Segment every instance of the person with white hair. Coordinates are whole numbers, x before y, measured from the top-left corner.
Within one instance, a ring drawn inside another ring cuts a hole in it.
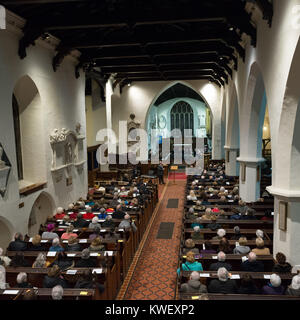
[[[217,236],[213,237],[212,240],[221,240],[224,236],[225,238],[226,232],[226,230],[224,229],[218,229],[217,234]]]
[[[190,190],[188,197],[187,195],[187,200],[190,201],[196,201],[197,200],[197,196],[196,196],[194,191],[192,190]]]
[[[204,235],[200,232],[201,230],[202,229],[198,226],[195,226],[193,229],[193,231],[191,237],[194,240],[202,240],[204,239]]]
[[[226,268],[219,268],[217,272],[218,278],[219,279],[213,279],[210,283],[208,287],[208,292],[211,293],[233,294],[237,294],[237,285],[235,281],[230,279],[229,273]]]
[[[188,212],[186,214],[186,219],[195,219],[195,212],[193,207],[189,208]]]
[[[286,295],[299,296],[300,296],[300,274],[296,275],[292,278],[292,280],[290,287],[289,285],[285,293]]]
[[[52,288],[51,295],[53,300],[62,300],[63,295],[64,291],[63,287],[59,285],[56,285],[56,286]]]
[[[187,283],[182,284],[179,291],[182,293],[193,293],[198,294],[203,293],[207,293],[207,289],[206,285],[202,284],[200,281],[200,276],[199,272],[195,271],[194,270],[191,274],[189,279]]]
[[[28,284],[27,275],[25,272],[20,272],[17,276],[16,281],[17,283],[16,287],[19,288],[33,288],[33,287],[29,282]]]
[[[119,229],[130,230],[131,228],[131,219],[129,214],[126,214],[124,217],[124,218],[120,223],[118,227]]]
[[[64,249],[61,245],[60,243],[60,239],[58,238],[54,238],[52,241],[52,245],[49,249],[49,251],[55,251],[57,252],[64,251]]]
[[[123,186],[122,185],[121,190],[119,194],[119,196],[123,196],[124,197],[128,196],[128,191],[125,190],[127,189]]]
[[[217,256],[218,262],[214,263],[211,264],[209,268],[210,271],[216,271],[220,268],[226,268],[226,270],[231,271],[232,269],[232,265],[226,262],[226,254],[224,252],[220,251]]]
[[[107,217],[106,217],[104,222],[102,224],[103,228],[107,228],[114,229],[115,227],[115,222],[113,220],[112,215],[107,215]]]
[[[270,282],[262,288],[262,294],[271,295],[283,295],[285,291],[284,287],[281,284],[281,280],[280,276],[276,274],[272,274],[270,278]]]
[[[65,217],[64,209],[62,207],[58,207],[55,213],[54,214],[54,218],[57,219],[63,219],[64,215]]]
[[[69,212],[73,212],[74,210],[74,205],[75,204],[71,203],[68,205],[68,211],[67,209],[68,214]]]
[[[212,214],[212,209],[210,208],[206,208],[204,215],[201,216],[201,219],[204,220],[211,220],[213,213]]]
[[[257,231],[256,229],[256,237],[259,238],[264,239],[264,232],[262,230],[258,229]]]
[[[241,265],[241,269],[242,271],[253,272],[263,272],[264,270],[264,265],[262,261],[258,261],[257,258],[256,254],[254,252],[250,252],[248,255],[248,260],[243,261]]]
[[[0,248],[0,259],[3,263],[4,268],[5,267],[8,267],[10,265],[11,259],[7,256],[3,255],[3,250],[4,249]]]
[[[101,228],[101,223],[100,225],[99,220],[97,216],[94,216],[92,220],[88,227],[90,229]]]

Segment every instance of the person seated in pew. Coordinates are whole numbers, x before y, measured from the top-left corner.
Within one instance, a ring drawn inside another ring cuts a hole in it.
[[[126,189],[123,185],[120,190],[119,196],[122,197],[127,197],[128,195],[128,191],[126,191]]]
[[[211,220],[211,218],[213,214],[211,208],[206,208],[204,215],[201,216],[201,219],[204,220]]]
[[[216,216],[217,216],[217,220],[227,220],[228,218],[228,216],[227,216],[225,211],[222,209],[220,211]]]
[[[218,190],[214,190],[213,188],[209,188],[209,190],[210,194],[209,199],[213,199],[218,200],[219,198],[218,194]]]
[[[225,203],[226,205],[228,201],[227,200],[227,199],[225,195],[223,195],[220,197],[219,204],[224,205]]]
[[[90,270],[84,270],[82,274],[75,284],[74,288],[87,289],[95,289],[99,291],[99,293],[100,293],[104,292],[105,288],[104,285],[103,285],[98,282],[97,283],[97,278],[92,272],[92,270],[88,269]]]
[[[10,265],[11,259],[7,256],[3,255],[3,250],[4,249],[0,248],[0,261],[1,261],[3,266],[6,267],[8,267]]]
[[[74,209],[75,207],[73,203],[71,203],[68,205],[68,209],[65,211],[68,213],[74,212]]]
[[[138,207],[139,203],[138,204],[138,200],[136,197],[132,199],[129,205],[130,206],[135,207],[133,208]]]
[[[286,257],[283,253],[279,252],[276,255],[275,263],[273,267],[272,272],[277,273],[290,273],[292,269],[292,265],[291,267],[290,263],[286,262]]]
[[[63,252],[59,252],[57,256],[57,258],[51,265],[50,263],[50,267],[55,266],[53,265],[58,265],[61,270],[64,271],[68,269],[73,267],[75,263],[75,262]]]
[[[105,220],[102,224],[102,227],[105,228],[114,229],[115,227],[115,222],[113,220],[113,216],[111,215],[107,215],[106,219]]]
[[[218,194],[218,197],[221,198],[223,196],[225,196],[225,191],[226,191],[224,186],[222,186],[222,188],[221,186]]]
[[[6,281],[6,270],[4,266],[3,265],[3,260],[0,260],[0,289],[4,290],[5,289],[10,288],[10,286]]]
[[[265,221],[274,221],[274,216],[272,214],[272,210],[266,210],[265,214],[264,215],[260,220]]]
[[[229,241],[224,237],[220,240],[218,250],[217,250],[218,252],[222,251],[227,254],[229,254],[233,251],[232,250],[230,246]]]
[[[218,205],[217,205],[213,208],[212,209],[212,213],[216,216],[220,213],[220,209]]]
[[[215,254],[217,253],[216,250],[214,250],[210,241],[211,240],[206,240],[203,245],[203,248],[200,252],[200,254]]]
[[[192,252],[195,254],[199,254],[199,249],[195,247],[195,243],[194,243],[193,239],[187,239],[185,242],[185,246],[182,251],[183,254],[186,254],[191,251]]]
[[[250,252],[246,261],[242,262],[241,266],[241,270],[243,271],[252,272],[263,272],[264,270],[264,265],[262,261],[257,261],[257,257],[255,253],[254,252]]]
[[[189,251],[186,255],[186,262],[182,263],[181,268],[184,271],[203,271],[202,263],[195,261],[195,254],[191,251]],[[180,268],[177,269],[177,273],[179,276],[180,272]]]
[[[52,299],[55,300],[62,300],[64,292],[64,290],[62,286],[60,285],[56,285],[56,286],[52,288],[51,295]]]
[[[213,231],[217,230],[221,228],[221,226],[218,222],[217,224],[217,217],[213,214],[211,217],[211,223],[207,224],[206,228],[207,228]]]
[[[234,187],[230,193],[233,197],[237,195],[239,195],[239,188],[238,187]]]
[[[231,238],[231,240],[239,240],[242,236],[241,232],[240,231],[240,227],[238,226],[236,226],[232,229],[234,230],[234,234]]]
[[[276,274],[272,274],[270,278],[270,282],[262,288],[262,294],[269,295],[282,295],[285,293],[285,289],[281,284],[281,280],[280,276]]]
[[[78,236],[77,234],[73,232],[74,228],[73,224],[72,226],[71,224],[66,230],[66,232],[61,235],[61,239],[63,240],[67,240],[71,237],[73,237],[77,238]]]
[[[125,231],[129,231],[131,230],[135,232],[137,231],[137,227],[135,225],[133,221],[131,221],[131,218],[129,214],[126,214],[124,217],[124,218],[120,223],[118,227],[120,229],[124,229]]]
[[[266,238],[263,231],[259,229],[257,230],[256,231],[256,237],[252,239],[255,240],[258,238],[262,238],[260,239],[266,240]]]
[[[82,214],[82,218],[88,220],[90,220],[94,218],[95,216],[92,211],[92,207],[88,206],[87,208],[86,206],[86,213],[84,214]]]
[[[20,272],[17,276],[16,281],[17,283],[16,288],[33,288],[32,284],[28,283],[27,276],[28,275],[24,272]]]
[[[244,215],[241,215],[241,220],[257,220],[256,215],[255,217],[255,212],[257,211],[253,210],[255,209],[249,208]]]
[[[194,208],[196,210],[201,211],[205,210],[205,206],[201,204],[203,203],[202,202],[198,200],[197,200],[195,205]]]
[[[206,285],[202,284],[200,281],[200,275],[197,271],[193,271],[191,274],[189,279],[187,283],[181,284],[181,286],[179,290],[182,293],[194,293],[196,294],[207,293],[207,289]]]
[[[42,235],[42,239],[46,239],[50,240],[55,238],[59,238],[58,234],[55,231],[54,233],[55,228],[55,224],[48,224],[47,227],[47,231],[43,232]]]
[[[253,252],[257,255],[270,255],[270,250],[269,248],[265,246],[264,241],[263,239],[259,237],[260,238],[256,238],[256,248],[252,249],[252,253]]]
[[[233,253],[234,254],[244,255],[249,253],[251,250],[249,246],[247,246],[247,239],[246,237],[243,237],[239,238],[239,242],[238,240],[239,245],[234,248]]]
[[[101,207],[99,211],[101,212],[98,214],[98,219],[106,219],[107,215],[105,208],[102,207],[102,209]]]
[[[25,259],[24,254],[23,252],[19,252],[14,255],[10,264],[11,267],[31,267],[31,265],[27,259]]]
[[[94,196],[90,195],[89,194],[87,202],[85,204],[89,206],[93,206],[95,203],[93,199],[93,197]]]
[[[63,219],[64,215],[65,217],[64,209],[62,207],[58,207],[55,214],[54,213],[54,217],[57,221],[59,219]]]
[[[90,251],[87,247],[86,249],[82,250],[81,255],[81,259],[75,262],[75,268],[86,268],[97,267],[97,259],[93,257],[90,257]]]
[[[218,229],[217,232],[217,236],[215,236],[211,239],[214,240],[220,240],[224,238],[226,234],[226,230],[221,228],[222,229]]]
[[[73,223],[74,228],[87,228],[89,226],[89,222],[84,219],[82,214],[78,212],[76,220]]]
[[[98,238],[93,239],[91,243],[91,244],[88,249],[89,249],[90,252],[94,252],[105,251],[105,246],[103,245],[100,237],[96,237]]]
[[[190,207],[192,208],[188,208],[190,209],[186,212],[185,217],[187,220],[194,220],[198,214],[199,213],[195,213],[195,211],[193,207]]]
[[[32,245],[30,246],[28,246],[27,251],[48,251],[48,249],[44,246],[41,244],[41,236],[39,235],[35,235],[32,239]]]
[[[67,214],[63,217],[62,221],[59,221],[58,227],[67,226],[71,225],[70,219],[71,221],[69,214]]]
[[[92,207],[92,212],[94,213],[99,212],[100,208],[101,208],[100,204],[96,201],[94,205]]]
[[[49,266],[49,262],[47,260],[46,254],[45,254],[41,252],[40,252],[34,262],[32,266],[32,268],[47,268]]]
[[[220,268],[226,268],[226,270],[231,271],[232,269],[232,265],[229,263],[225,262],[226,260],[226,254],[222,251],[220,251],[217,255],[218,262],[214,263],[211,264],[209,268],[210,271],[216,271]]]
[[[52,241],[52,245],[49,249],[49,251],[53,251],[58,252],[64,251],[64,249],[61,245],[60,240],[59,238],[54,238]]]
[[[101,229],[98,227],[96,227],[93,232],[93,233],[89,235],[89,240],[93,240],[98,237],[101,239],[102,239],[101,233]]]
[[[296,275],[292,278],[292,280],[291,285],[288,286],[285,293],[287,295],[296,296],[300,296],[300,274]]]
[[[67,282],[61,274],[61,271],[58,265],[53,265],[49,270],[47,274],[44,278],[43,281],[43,288],[52,288],[56,286],[56,285],[60,285],[64,288],[66,288],[68,287],[68,283]]]
[[[208,292],[211,293],[234,294],[236,294],[238,290],[237,285],[235,280],[230,279],[230,277],[229,273],[227,269],[223,267],[222,267],[217,270],[218,278],[219,279],[212,279],[208,287]]]
[[[192,239],[195,240],[202,240],[204,239],[204,235],[200,232],[201,230],[202,229],[198,226],[195,226],[193,229],[194,231],[191,236]]]
[[[18,232],[15,234],[14,241],[10,242],[8,247],[7,250],[8,251],[26,251],[27,249],[27,243],[23,241],[23,235],[19,232]]]
[[[189,193],[188,197],[187,195],[187,200],[190,201],[197,201],[197,196],[196,196],[194,191],[192,189]]]
[[[205,191],[202,191],[200,195],[201,201],[202,199],[202,204],[203,206],[211,204],[210,203],[208,200],[208,199],[207,195]]]
[[[251,275],[247,273],[241,276],[241,284],[239,288],[238,289],[238,294],[258,294],[260,293],[258,288],[255,284]]]
[[[118,202],[119,196],[118,192],[115,192],[113,196],[113,199],[109,201],[109,207],[115,207],[119,205],[119,200]]]
[[[200,218],[202,217],[197,217],[194,223],[191,224],[191,228],[195,228],[193,227],[198,226],[202,229],[205,227],[201,224],[202,219]]]
[[[81,245],[79,243],[78,238],[72,237],[72,236],[68,239],[68,243],[66,247],[65,246],[65,251],[68,252],[72,252],[81,251],[82,249]]]
[[[106,201],[104,197],[102,198],[98,201],[98,202],[100,206],[104,206],[102,205],[106,204],[107,201]]]
[[[101,228],[101,223],[100,225],[99,220],[97,216],[95,218],[94,216],[91,222],[88,227],[90,229]]]
[[[122,209],[121,205],[119,203],[116,208],[116,211],[112,214],[112,218],[115,219],[124,219],[125,214],[126,214]]]

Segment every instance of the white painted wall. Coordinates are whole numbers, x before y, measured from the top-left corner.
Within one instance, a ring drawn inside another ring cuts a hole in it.
[[[45,190],[56,206],[66,207],[68,203],[86,195],[87,189],[87,174],[86,163],[82,172],[72,168],[73,184],[67,188],[65,177],[60,183],[55,182],[51,173],[52,151],[49,140],[49,134],[56,128],[64,128],[75,130],[76,123],[80,122],[82,126],[81,132],[86,135],[85,101],[85,78],[83,73],[78,80],[74,75],[75,59],[68,56],[55,74],[52,68],[52,59],[55,53],[52,47],[39,41],[37,45],[27,48],[27,57],[22,61],[18,55],[18,43],[21,36],[20,30],[9,25],[7,30],[0,30],[0,140],[11,163],[12,167],[7,193],[4,199],[0,198],[0,220],[8,225],[12,234],[17,231],[27,233],[28,220],[33,205],[41,191],[35,193],[23,198],[19,197],[19,192],[12,108],[12,97],[13,91],[19,79],[27,75],[33,80],[39,92],[41,101],[41,115],[38,120],[31,122],[36,125],[28,133],[28,140],[33,150],[37,149],[42,155],[41,167],[45,168],[44,175],[39,178],[48,182]],[[24,207],[19,210],[19,204],[24,201]],[[4,241],[0,245],[5,247],[7,240],[0,239]],[[84,141],[84,151],[86,148],[86,141]],[[21,20],[17,18],[19,25]],[[86,159],[86,153],[82,156]]]

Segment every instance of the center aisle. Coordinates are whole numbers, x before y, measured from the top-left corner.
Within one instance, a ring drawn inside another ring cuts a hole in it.
[[[162,196],[154,213],[156,215],[152,224],[150,223],[148,235],[147,230],[141,244],[142,248],[138,250],[134,260],[117,298],[120,300],[174,300],[176,291],[176,281],[177,279],[176,272],[178,265],[178,258],[182,225],[182,218],[184,203],[184,196],[186,180],[177,180],[175,185],[172,180],[167,182],[162,192]],[[174,227],[171,239],[157,239],[157,235],[161,222],[174,222]],[[166,208],[169,199],[179,199],[178,208]]]

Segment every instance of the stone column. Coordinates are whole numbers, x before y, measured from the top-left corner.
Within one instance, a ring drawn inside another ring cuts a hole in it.
[[[240,196],[244,201],[249,202],[253,202],[257,201],[260,197],[260,190],[261,168],[261,163],[266,160],[263,158],[244,158],[240,157],[236,159],[240,164],[240,175],[239,184]]]
[[[294,267],[300,269],[300,196],[300,190],[296,191],[281,189],[271,186],[267,188],[268,192],[274,195],[274,242],[273,246],[274,256],[275,258],[276,253],[281,252],[285,254],[289,263]]]
[[[239,148],[235,147],[224,146],[225,152],[225,171],[226,175],[231,176],[238,176],[239,174],[239,164],[237,161],[238,152]]]

